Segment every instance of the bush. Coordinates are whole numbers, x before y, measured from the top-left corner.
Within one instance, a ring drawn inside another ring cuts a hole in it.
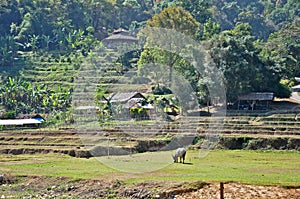
[[[16,110],[9,110],[5,112],[4,117],[6,119],[15,119],[17,115]]]
[[[144,108],[143,108],[134,107],[130,109],[130,114],[131,118],[134,118],[138,120],[147,119],[148,117],[148,113],[146,109]]]
[[[276,97],[283,98],[289,98],[291,94],[291,91],[288,85],[286,84],[280,83],[280,84],[275,86],[275,90],[274,93]]]
[[[155,95],[163,95],[172,94],[172,91],[168,88],[166,86],[162,86],[156,85],[158,86],[153,86],[152,89],[152,93]]]

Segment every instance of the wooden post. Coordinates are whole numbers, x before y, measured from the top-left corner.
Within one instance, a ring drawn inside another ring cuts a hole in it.
[[[222,182],[220,182],[220,199],[224,199],[224,183]]]

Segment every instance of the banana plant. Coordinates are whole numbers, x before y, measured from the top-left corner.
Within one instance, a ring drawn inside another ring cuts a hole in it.
[[[48,113],[60,111],[66,111],[70,107],[71,101],[71,91],[66,91],[60,88],[58,92],[48,89],[45,85],[37,86],[33,87],[31,83],[24,81],[20,79],[16,79],[9,77],[4,84],[4,86],[0,88],[0,103],[5,107],[6,111],[15,111],[16,114],[23,113],[30,113],[34,112],[43,113]]]

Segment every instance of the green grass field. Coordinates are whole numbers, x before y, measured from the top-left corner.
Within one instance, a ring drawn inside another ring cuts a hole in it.
[[[186,164],[172,163],[172,158],[166,156],[165,152],[160,152],[162,159],[150,153],[140,154],[136,158],[127,156],[112,158],[107,162],[107,157],[84,159],[71,157],[66,155],[58,154],[10,155],[0,155],[0,173],[7,174],[14,176],[39,176],[66,177],[73,180],[86,179],[117,179],[129,183],[166,180],[173,181],[193,181],[197,180],[209,182],[221,181],[228,182],[235,182],[264,185],[300,186],[300,153],[295,151],[257,151],[235,150],[213,150],[205,157],[200,159],[198,151],[188,151],[186,159]],[[142,172],[141,165],[137,165],[137,160],[145,162],[144,167],[154,171],[148,172]],[[134,171],[135,167],[139,173],[133,173],[121,171],[120,170],[130,171]],[[163,166],[157,167],[157,164],[164,161]],[[106,165],[100,162],[106,161]],[[117,168],[121,170],[111,168],[111,167]]]

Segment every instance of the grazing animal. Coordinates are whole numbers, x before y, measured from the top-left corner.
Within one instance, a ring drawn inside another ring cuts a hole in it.
[[[173,157],[175,163],[178,162],[178,157],[179,159],[179,161],[183,163],[184,163],[186,153],[186,149],[184,148],[178,148],[175,153],[176,154],[171,156]]]

